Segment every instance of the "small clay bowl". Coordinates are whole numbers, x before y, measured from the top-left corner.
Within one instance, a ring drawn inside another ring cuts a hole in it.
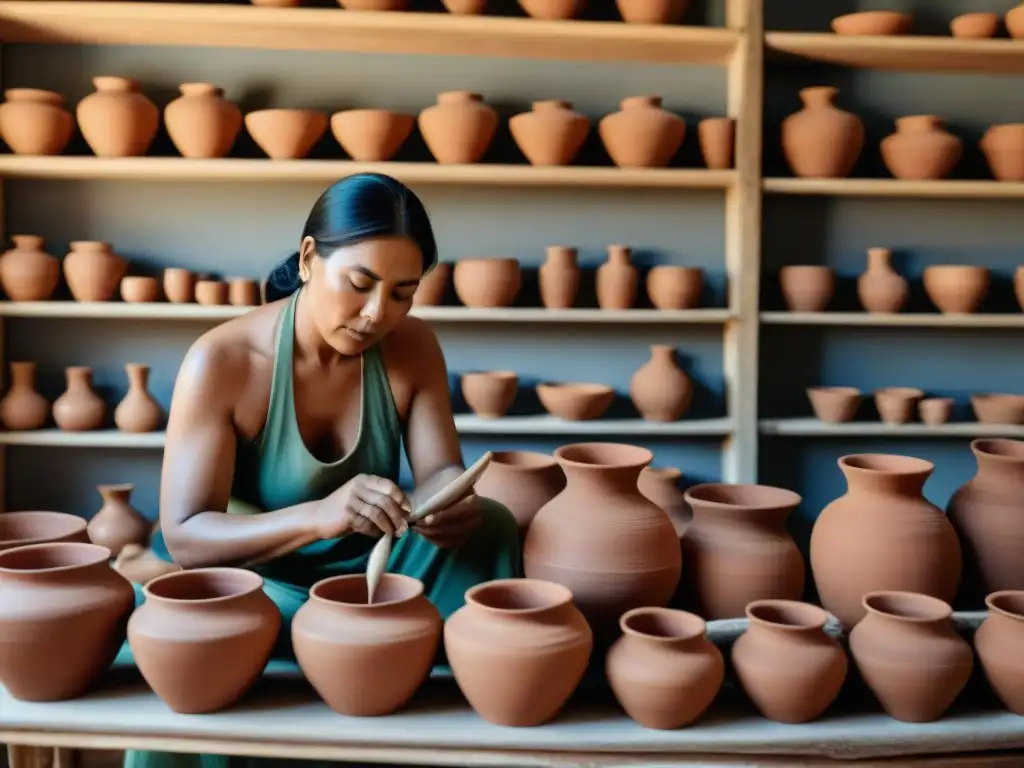
[[[691,309],[699,306],[703,282],[703,270],[699,268],[673,265],[655,266],[649,271],[646,280],[647,294],[655,308],[662,310],[674,310]]]
[[[959,15],[950,22],[950,30],[952,35],[957,38],[970,39],[985,39],[994,37],[999,29],[1000,18],[997,13],[985,12],[975,12]]]
[[[567,420],[575,421],[597,419],[605,413],[615,399],[615,390],[608,386],[589,383],[541,383],[536,386],[537,396],[545,410],[552,415]]]
[[[247,130],[257,145],[273,160],[298,159],[305,158],[327,130],[328,118],[324,113],[315,110],[303,109],[267,109],[251,112],[245,115],[244,122]]]
[[[924,424],[934,426],[948,422],[951,416],[953,408],[955,402],[953,398],[942,397],[923,398],[918,404],[918,411],[920,419]]]
[[[779,277],[781,292],[790,312],[820,312],[826,308],[833,295],[835,286],[835,275],[830,267],[816,265],[794,265],[781,268]]]
[[[169,301],[173,303],[189,303],[194,301],[196,277],[191,271],[181,268],[166,268],[163,274],[163,290]]]
[[[978,422],[995,424],[1008,425],[1024,424],[1024,396],[1020,395],[1000,393],[983,393],[971,396],[970,401]]]
[[[330,126],[333,136],[342,148],[354,161],[365,162],[382,162],[390,160],[399,150],[411,133],[416,119],[411,115],[398,113],[382,109],[352,109],[334,113],[330,120]]]
[[[853,419],[862,400],[862,393],[858,388],[837,386],[819,386],[807,388],[806,392],[815,416],[823,422],[832,424],[849,422]]]
[[[260,289],[258,281],[250,278],[234,277],[227,280],[228,290],[228,303],[234,306],[256,306],[260,304]]]
[[[198,304],[208,306],[227,304],[229,291],[227,283],[217,280],[198,280],[195,286],[195,299]]]
[[[909,32],[913,23],[913,15],[892,11],[867,11],[843,15],[835,18],[831,22],[832,30],[839,35],[903,35]]]
[[[438,262],[433,269],[422,277],[413,298],[413,306],[433,306],[440,305],[444,299],[452,269],[450,263],[444,262]]]
[[[160,284],[156,277],[144,276],[127,276],[121,279],[120,288],[120,293],[123,300],[128,303],[148,303],[160,301]]]
[[[0,551],[20,546],[59,542],[75,542],[88,543],[90,540],[87,533],[87,520],[79,516],[53,511],[18,511],[0,514]]]
[[[456,294],[461,302],[469,307],[484,308],[494,308],[510,306],[515,300],[520,290],[522,278],[519,263],[515,258],[473,258],[460,260],[454,265],[453,282]]]
[[[923,272],[922,281],[928,297],[943,314],[967,314],[976,312],[988,294],[990,283],[990,271],[984,267],[969,265],[940,265],[927,267]]]
[[[900,387],[890,387],[877,390],[874,394],[874,402],[882,422],[889,424],[903,424],[912,420],[916,404],[924,396],[924,392],[918,388]]]
[[[461,377],[461,391],[466,402],[474,413],[482,418],[497,419],[505,415],[512,403],[518,390],[518,376],[512,371],[496,371],[492,372],[479,372],[466,374]]]

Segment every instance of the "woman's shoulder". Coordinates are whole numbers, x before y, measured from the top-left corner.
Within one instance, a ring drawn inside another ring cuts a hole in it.
[[[407,315],[385,338],[382,343],[382,348],[386,355],[410,362],[411,364],[437,358],[441,350],[436,334],[431,326],[420,318]]]

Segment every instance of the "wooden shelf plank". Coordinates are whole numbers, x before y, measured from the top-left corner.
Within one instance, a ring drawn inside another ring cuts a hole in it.
[[[812,417],[806,418],[764,419],[759,422],[760,432],[765,435],[823,437],[880,437],[903,438],[926,437],[1011,437],[1024,438],[1024,425],[1001,425],[973,422],[955,422],[932,426],[921,423],[911,423],[899,425],[890,425],[879,422],[851,422],[840,424],[829,424]]]
[[[918,181],[891,179],[873,179],[853,178],[829,179],[798,178],[766,178],[763,184],[763,192],[775,194],[877,197],[956,198],[1024,198],[1024,183],[1002,182],[983,180],[934,180]]]
[[[299,50],[484,56],[541,59],[622,61],[726,66],[741,37],[737,31],[721,28],[628,24],[617,22],[557,21],[487,16],[455,16],[447,13],[363,12],[313,8],[271,8],[242,5],[147,2],[0,2],[0,42],[207,46]]]
[[[774,311],[760,313],[761,323],[768,325],[866,326],[973,328],[1024,328],[1024,313],[950,315],[935,313],[901,313],[889,314],[858,312],[800,312]]]

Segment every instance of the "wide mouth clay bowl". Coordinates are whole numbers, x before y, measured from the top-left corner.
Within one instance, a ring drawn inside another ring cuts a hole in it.
[[[262,577],[251,571],[238,568],[205,568],[171,573],[152,580],[145,585],[144,590],[147,598],[181,603],[190,602],[202,602],[227,601],[250,594],[261,589],[263,585]]]
[[[52,542],[30,545],[10,549],[0,554],[0,570],[10,572],[45,572],[78,568],[100,564],[108,561],[111,555],[109,548],[81,541]]]
[[[950,605],[938,598],[918,593],[898,591],[874,591],[863,595],[862,605],[868,613],[909,622],[935,622],[944,620],[952,616],[952,609]]]
[[[411,133],[416,119],[411,115],[398,113],[383,109],[353,109],[338,112],[331,115],[330,124],[331,130],[338,143],[353,160],[363,162],[382,162],[390,160],[399,150]]]
[[[1024,590],[1003,590],[987,595],[985,602],[989,610],[1019,621],[1024,621]]]
[[[537,397],[546,411],[559,418],[575,421],[597,419],[605,413],[615,399],[615,389],[605,385],[586,383],[541,383],[536,386]]]
[[[704,483],[692,487],[686,491],[684,497],[693,506],[705,509],[726,511],[731,509],[756,510],[785,510],[795,508],[803,498],[794,491],[767,485],[754,484]]]
[[[247,130],[259,147],[272,159],[300,159],[305,157],[326,131],[328,124],[328,118],[324,113],[307,109],[267,109],[251,112],[245,115],[244,122]]]
[[[955,403],[954,398],[944,397],[929,397],[918,402],[918,410],[921,421],[928,425],[937,425],[945,423],[950,419]]]
[[[160,286],[157,278],[149,276],[127,276],[121,279],[120,288],[121,297],[125,302],[134,303],[145,303],[158,301],[160,296]]]
[[[782,599],[763,599],[753,601],[746,606],[745,611],[747,618],[753,623],[770,626],[777,629],[800,630],[814,630],[824,628],[830,616],[823,608],[802,602]]]
[[[365,574],[344,575],[325,579],[315,584],[310,593],[310,597],[324,602],[352,606],[363,606],[370,609],[378,609],[385,606],[407,602],[422,595],[424,591],[423,583],[415,578],[399,574],[384,573],[375,589],[373,603],[369,602],[368,584]]]
[[[1004,424],[1024,424],[1024,396],[1020,395],[999,393],[985,393],[973,395],[970,399],[972,407],[978,421],[983,423]]]
[[[571,591],[563,585],[544,580],[524,578],[495,580],[479,584],[466,592],[466,602],[488,610],[504,612],[514,612],[519,614],[539,612],[571,603],[573,599]]]
[[[999,15],[991,12],[973,12],[959,15],[950,22],[950,30],[953,37],[972,39],[984,39],[994,37],[999,27]]]
[[[65,513],[46,511],[23,511],[0,514],[0,551],[15,547],[55,542],[75,542],[88,543],[89,539],[86,531],[87,521],[82,518]]]
[[[902,35],[909,32],[913,22],[913,17],[909,14],[891,11],[868,11],[843,15],[833,19],[830,26],[837,35]]]
[[[862,400],[862,392],[858,389],[853,387],[833,386],[809,387],[806,392],[815,416],[820,420],[827,423],[840,423],[852,421]]]
[[[518,387],[518,375],[511,371],[494,371],[490,372],[477,372],[464,374],[461,378],[461,388],[464,399],[474,413],[483,418],[499,418],[505,415],[515,398]]]
[[[653,460],[653,455],[647,448],[619,443],[590,442],[564,445],[555,450],[553,454],[560,464],[564,465],[602,469],[607,468],[640,468],[648,466]]]
[[[983,267],[968,265],[939,265],[927,267],[924,271],[922,279],[925,290],[930,299],[942,313],[966,314],[977,311],[989,291],[990,279],[989,270]]]
[[[659,640],[685,640],[703,636],[706,631],[706,621],[697,615],[686,611],[660,607],[640,607],[629,610],[621,616],[619,624],[624,634]]]
[[[469,307],[492,308],[509,306],[515,301],[521,286],[521,272],[519,262],[513,258],[470,258],[457,261],[453,271],[453,284],[457,296],[462,303]]]

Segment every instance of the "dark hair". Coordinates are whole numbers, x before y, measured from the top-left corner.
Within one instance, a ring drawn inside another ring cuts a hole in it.
[[[358,173],[337,181],[322,193],[311,209],[302,232],[302,239],[312,237],[321,256],[340,247],[374,237],[391,236],[405,236],[414,241],[422,253],[424,274],[437,263],[437,247],[429,218],[421,201],[408,187],[391,177],[377,173]],[[295,252],[271,271],[266,280],[265,301],[270,302],[293,294],[302,286],[299,274],[299,252]]]

